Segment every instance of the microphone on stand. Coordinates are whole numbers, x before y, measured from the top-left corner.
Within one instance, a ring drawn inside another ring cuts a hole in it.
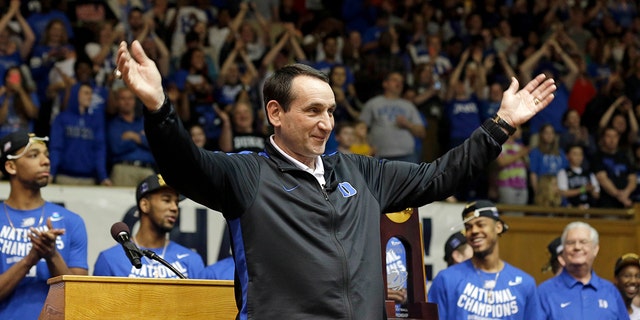
[[[128,226],[123,222],[117,222],[111,226],[111,234],[114,239],[115,240],[122,245],[122,247],[130,261],[132,265],[139,269],[142,267],[141,258],[143,254],[131,240],[130,235],[130,230]]]
[[[152,251],[147,249],[140,250],[131,240],[129,227],[123,222],[117,222],[111,226],[111,235],[117,242],[121,244],[132,265],[139,269],[142,267],[141,258],[143,255],[150,259],[158,261],[177,275],[180,279],[188,279],[184,275],[173,266],[161,257]]]
[[[142,252],[147,258],[155,260],[159,262],[166,267],[176,274],[179,278],[183,279],[187,279],[187,277],[185,276],[172,265],[165,260],[154,252],[150,250],[146,249],[143,249]]]

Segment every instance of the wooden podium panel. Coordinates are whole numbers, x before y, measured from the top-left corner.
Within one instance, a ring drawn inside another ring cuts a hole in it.
[[[50,289],[39,319],[132,319],[156,318],[167,319],[216,319],[227,320],[234,319],[237,313],[235,301],[233,281],[224,280],[163,279],[63,275],[49,279]]]

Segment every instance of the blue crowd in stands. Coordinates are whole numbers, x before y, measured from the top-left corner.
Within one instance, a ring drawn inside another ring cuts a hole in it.
[[[431,161],[465,140],[480,123],[495,114],[503,91],[514,76],[523,84],[542,71],[557,80],[558,89],[552,104],[528,122],[508,143],[493,167],[454,196],[461,202],[485,197],[501,203],[586,207],[628,207],[639,200],[640,144],[638,122],[640,108],[640,21],[637,1],[617,0],[536,1],[530,0],[431,0],[253,1],[204,0],[192,1],[160,0],[99,1],[3,0],[0,12],[0,137],[21,128],[50,137],[52,183],[134,186],[156,169],[142,129],[141,105],[114,75],[114,56],[118,42],[139,40],[163,76],[168,99],[204,148],[229,152],[261,149],[271,131],[264,117],[261,85],[274,70],[294,61],[308,64],[328,74],[338,103],[334,116],[336,124],[357,126],[376,97],[390,89],[389,74],[401,74],[400,98],[418,111],[426,134],[413,134],[414,154],[403,158],[412,161]],[[366,133],[340,139],[334,134],[327,145],[327,152],[350,151],[381,157],[389,153],[385,139],[368,139]],[[395,104],[377,105],[377,111],[404,126]]]

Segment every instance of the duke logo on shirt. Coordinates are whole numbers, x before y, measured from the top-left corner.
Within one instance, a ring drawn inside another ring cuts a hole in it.
[[[598,304],[600,308],[607,309],[608,307],[608,302],[606,300],[602,299],[598,299]]]

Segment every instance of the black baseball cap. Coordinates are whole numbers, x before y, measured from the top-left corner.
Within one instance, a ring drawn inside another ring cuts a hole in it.
[[[552,267],[554,263],[562,252],[563,251],[563,247],[561,241],[561,237],[557,237],[554,239],[548,244],[547,249],[549,252],[550,256],[549,260],[547,264],[543,266],[542,270],[545,272],[552,269]]]
[[[467,242],[466,237],[462,232],[455,232],[446,240],[444,249],[445,253],[444,258],[445,262],[450,260],[454,251]]]
[[[501,222],[503,225],[503,229],[502,233],[508,231],[508,226],[500,217],[499,211],[493,202],[486,200],[478,200],[467,204],[462,212],[463,223],[466,223],[471,220],[478,217],[488,217]]]
[[[617,276],[621,270],[628,266],[633,265],[640,267],[640,256],[637,255],[639,254],[631,253],[626,253],[617,259],[614,269],[614,275]]]
[[[563,250],[563,247],[561,241],[561,237],[558,237],[554,239],[548,244],[547,248],[552,258],[556,258]]]
[[[24,129],[20,129],[16,131],[8,134],[1,138],[0,139],[0,169],[6,176],[7,174],[4,168],[7,160],[12,159],[16,159],[22,156],[24,152],[19,155],[15,155],[16,152],[22,148],[29,145],[35,141],[40,142],[48,141],[48,137],[37,137],[33,134]]]
[[[139,183],[136,190],[136,200],[139,204],[139,202],[146,194],[154,192],[161,189],[166,188],[173,190],[177,193],[177,191],[168,185],[166,183],[160,174],[155,174],[149,176]],[[179,194],[179,201],[185,200],[185,197]]]

